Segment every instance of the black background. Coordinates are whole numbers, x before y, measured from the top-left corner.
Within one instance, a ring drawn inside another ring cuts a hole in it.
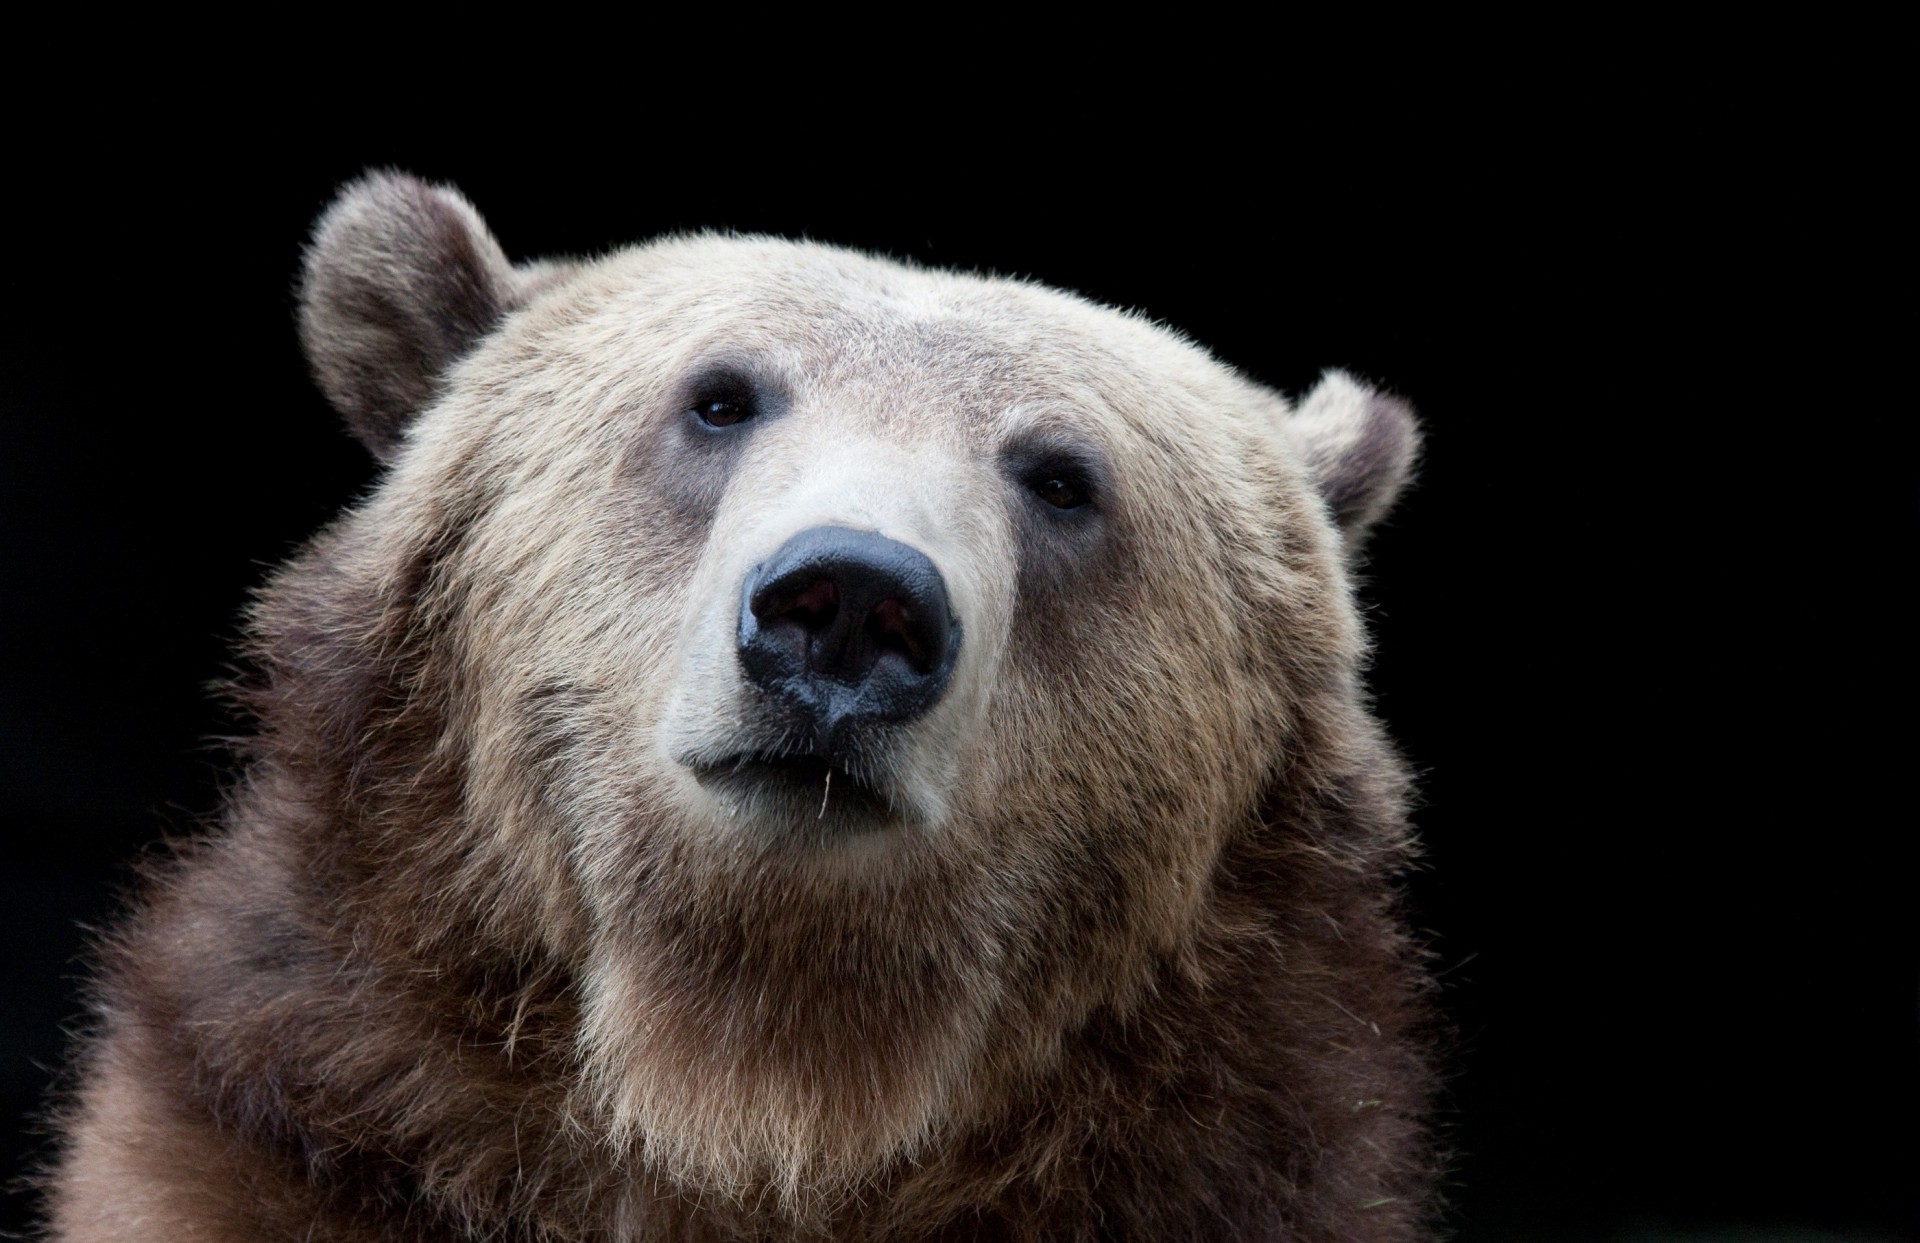
[[[83,926],[109,918],[133,857],[209,812],[228,766],[214,738],[231,728],[214,695],[248,588],[375,475],[308,381],[292,328],[292,287],[306,231],[337,185],[367,166],[400,166],[466,190],[513,257],[597,251],[674,229],[721,227],[812,237],[944,265],[1031,276],[1172,323],[1260,379],[1296,393],[1341,365],[1409,397],[1424,418],[1428,449],[1418,485],[1376,538],[1363,596],[1379,649],[1372,677],[1380,712],[1422,774],[1424,858],[1412,902],[1438,958],[1454,1040],[1443,1124],[1456,1155],[1448,1221],[1461,1240],[1671,1237],[1917,1237],[1916,937],[1911,806],[1891,801],[1913,778],[1911,392],[1856,311],[1879,256],[1846,210],[1788,211],[1780,191],[1821,199],[1718,145],[1620,143],[1598,128],[1493,150],[1440,127],[1406,149],[1282,155],[1191,141],[1098,146],[1072,124],[866,147],[821,131],[639,138],[558,153],[442,137],[346,142],[296,136],[268,153],[176,118],[140,129],[115,146],[26,159],[9,215],[0,550],[0,760],[7,999],[0,1042],[0,1090],[21,1121],[14,1169],[41,1143],[30,1123],[75,1012]]]

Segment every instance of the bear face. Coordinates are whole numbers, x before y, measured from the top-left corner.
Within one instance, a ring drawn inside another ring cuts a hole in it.
[[[253,610],[256,738],[226,833],[161,886],[106,987],[180,1030],[188,1114],[249,1149],[377,1153],[381,1173],[319,1161],[301,1175],[330,1206],[348,1183],[403,1178],[453,1232],[494,1213],[555,1237],[666,1237],[698,1231],[905,1238],[973,1221],[984,1233],[1078,1238],[1104,1221],[1127,1237],[1402,1237],[1419,1218],[1419,975],[1392,913],[1392,878],[1406,851],[1399,770],[1359,705],[1362,646],[1344,563],[1406,477],[1416,440],[1406,409],[1335,375],[1297,411],[1163,328],[1033,285],[923,270],[803,243],[709,237],[672,239],[589,263],[513,268],[457,195],[391,175],[354,186],[320,224],[303,293],[303,331],[321,384],[388,469],[378,489],[272,580]],[[99,1042],[103,1081],[133,1037],[110,1025]],[[447,1049],[503,1050],[479,1070]]]

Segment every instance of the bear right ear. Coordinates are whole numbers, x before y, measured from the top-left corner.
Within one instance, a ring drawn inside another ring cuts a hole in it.
[[[435,395],[445,373],[549,274],[516,272],[474,208],[459,193],[397,172],[373,173],[347,186],[316,224],[298,297],[301,340],[317,382],[357,437],[383,462],[396,452],[408,423]]]
[[[1420,431],[1411,409],[1404,401],[1360,384],[1343,371],[1329,371],[1286,421],[1287,432],[1301,451],[1319,489],[1352,554],[1374,524],[1387,512],[1410,478],[1420,447]]]

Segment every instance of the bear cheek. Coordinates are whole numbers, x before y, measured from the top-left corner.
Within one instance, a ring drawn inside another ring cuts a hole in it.
[[[1262,737],[1260,722],[1273,719],[1270,688],[1249,667],[1254,636],[1240,614],[1231,583],[1208,571],[1208,556],[1156,557],[1155,548],[1204,548],[1211,535],[1201,530],[1162,532],[1134,527],[1116,506],[1097,540],[1076,544],[1029,537],[1022,541],[1018,601],[1009,637],[999,705],[988,710],[1008,787],[1001,797],[1028,810],[1033,828],[1098,865],[1088,874],[1158,878],[1125,905],[1165,930],[1182,926],[1225,834],[1248,813],[1278,737]],[[1072,904],[1088,911],[1110,907],[1112,895],[1086,890]]]
[[[657,767],[650,743],[672,676],[680,589],[697,558],[699,548],[647,522],[650,499],[637,491],[631,478],[597,469],[598,453],[583,451],[579,470],[524,473],[511,461],[496,461],[484,473],[507,480],[513,503],[495,505],[472,525],[460,550],[456,590],[466,678],[475,811],[510,837],[539,814],[574,826],[632,798],[632,787]]]

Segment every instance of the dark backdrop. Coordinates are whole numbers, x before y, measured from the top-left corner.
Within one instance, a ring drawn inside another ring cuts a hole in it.
[[[132,859],[212,809],[227,763],[214,739],[230,726],[213,694],[248,589],[374,475],[307,380],[292,326],[292,287],[306,230],[337,184],[368,165],[397,165],[463,187],[514,257],[595,251],[676,228],[723,227],[816,238],[946,265],[1028,275],[1175,324],[1261,380],[1299,392],[1326,366],[1344,366],[1411,398],[1429,437],[1419,484],[1376,538],[1365,588],[1379,709],[1421,773],[1424,862],[1411,897],[1443,972],[1453,1047],[1444,1125],[1455,1156],[1450,1222],[1464,1240],[1661,1237],[1740,1229],[1915,1238],[1917,960],[1910,807],[1891,804],[1895,781],[1912,782],[1911,570],[1915,507],[1909,421],[1870,373],[1888,369],[1836,323],[1847,303],[1821,273],[1859,243],[1826,217],[1803,230],[1747,195],[1769,183],[1684,148],[1626,153],[1577,134],[1558,152],[1473,150],[1436,133],[1428,150],[1248,162],[1246,153],[1090,146],[1074,131],[858,151],[816,135],[745,150],[707,134],[550,156],[437,141],[208,146],[207,131],[156,125],[114,149],[28,161],[9,205],[0,536],[0,810],[7,1004],[0,1030],[0,1092],[18,1117],[15,1169],[39,1143],[30,1122],[76,1010],[84,927],[109,918]]]

